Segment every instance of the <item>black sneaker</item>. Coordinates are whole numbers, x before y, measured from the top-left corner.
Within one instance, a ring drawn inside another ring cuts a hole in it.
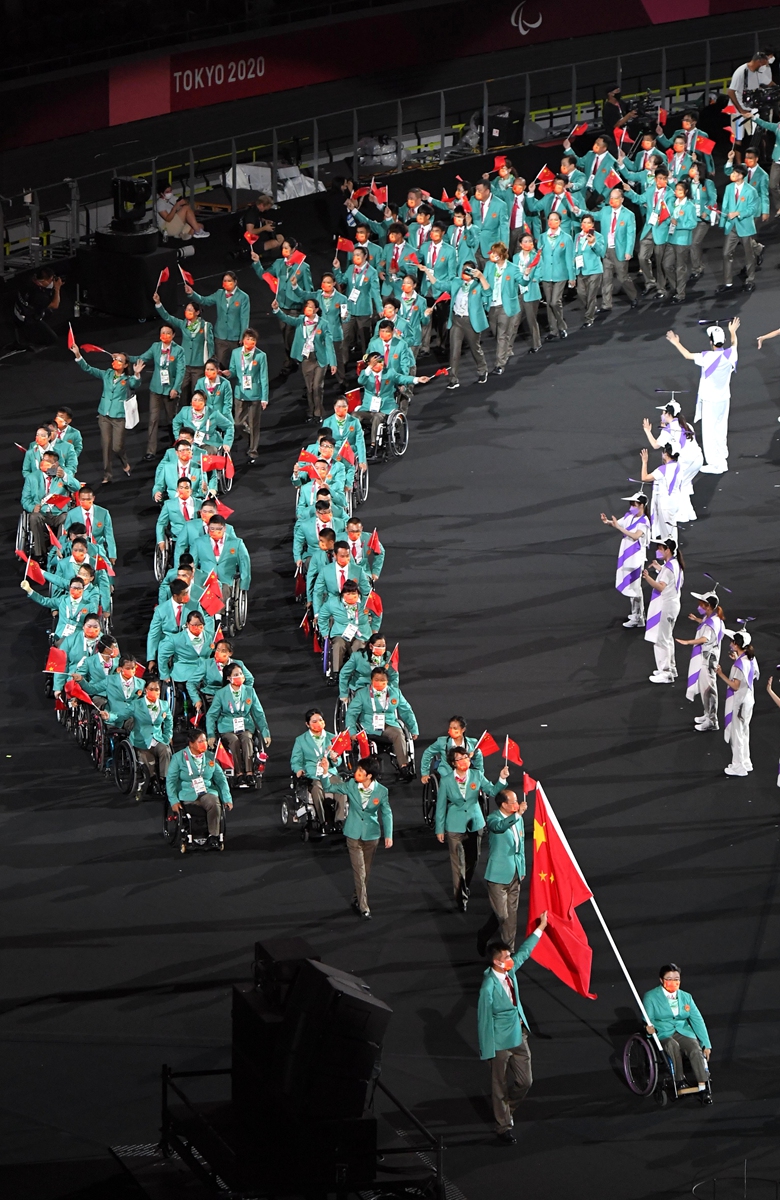
[[[560,340],[565,340],[568,336],[568,332],[565,330],[560,330],[558,336]]]
[[[477,381],[478,384],[483,384],[487,382],[488,376],[487,372],[479,375]]]
[[[728,285],[724,284],[716,287],[716,294],[722,294],[727,293],[733,291],[733,284]]]
[[[502,375],[504,372],[504,367],[500,366],[496,366],[491,372],[491,374],[496,375]]]
[[[215,851],[220,849],[220,840],[218,835],[209,835],[204,846],[204,850]]]
[[[499,1143],[509,1145],[516,1145],[517,1140],[514,1134],[510,1129],[502,1133],[498,1133],[496,1136]]]
[[[449,382],[446,386],[446,390],[453,390],[458,389],[460,385],[457,379]]]

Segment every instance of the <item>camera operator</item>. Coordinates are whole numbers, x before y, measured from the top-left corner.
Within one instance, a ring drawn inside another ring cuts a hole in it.
[[[631,108],[629,104],[621,99],[621,89],[619,86],[612,89],[602,103],[602,120],[605,131],[611,136],[616,128],[623,128],[636,118],[637,114],[636,110]]]
[[[253,248],[259,254],[273,251],[279,248],[284,240],[284,235],[276,230],[276,223],[269,216],[275,207],[272,197],[265,193],[260,193],[254,204],[248,207],[241,215],[239,223],[242,239],[245,233],[257,235],[260,244],[255,244]],[[249,257],[249,247],[244,245],[235,257]]]
[[[13,310],[17,339],[20,343],[43,347],[56,344],[57,335],[51,324],[52,316],[60,306],[60,294],[63,281],[50,267],[41,267],[36,270],[31,278],[21,283],[17,291]]]
[[[750,103],[754,93],[760,88],[772,83],[772,72],[769,59],[775,57],[765,50],[758,50],[750,61],[739,66],[733,74],[727,93],[738,112],[731,117],[731,126],[734,137],[734,148],[737,162],[741,162],[743,152],[751,146],[756,133],[752,117],[752,111],[755,106]]]

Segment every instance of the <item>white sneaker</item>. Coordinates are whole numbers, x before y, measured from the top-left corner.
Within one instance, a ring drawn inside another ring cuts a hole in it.
[[[724,769],[724,773],[730,776],[745,777],[748,775],[748,771],[744,768],[740,768],[729,765]]]
[[[654,674],[649,677],[649,681],[658,684],[673,684],[674,681],[671,675],[665,674]]]
[[[708,722],[704,723],[697,723],[695,728],[697,732],[703,732],[711,730],[717,727]]]
[[[192,238],[206,238],[210,237],[210,233],[204,229],[193,231]]]
[[[728,468],[715,465],[705,464],[700,469],[700,473],[722,474],[727,472]]]
[[[633,617],[628,617],[630,618],[622,623],[624,628],[632,628],[637,626],[637,620]]]

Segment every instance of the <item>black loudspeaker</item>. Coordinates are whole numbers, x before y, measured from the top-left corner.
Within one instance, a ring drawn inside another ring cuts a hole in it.
[[[524,113],[502,107],[488,108],[487,147],[516,145],[523,140]]]
[[[319,962],[320,957],[305,939],[297,937],[288,938],[271,938],[261,942],[256,942],[253,972],[256,987],[261,991],[266,1002],[271,1006],[281,1009],[286,1002],[288,994],[302,964],[308,959]]]
[[[160,286],[159,293],[164,306],[173,313],[178,305],[177,286],[181,279],[177,264],[177,251],[162,247],[148,254],[130,255],[96,248],[78,251],[76,262],[76,278],[80,288],[81,299],[84,304],[103,313],[140,320],[155,320],[157,315],[152,297],[156,290],[159,276],[165,267],[169,267],[170,279]]]

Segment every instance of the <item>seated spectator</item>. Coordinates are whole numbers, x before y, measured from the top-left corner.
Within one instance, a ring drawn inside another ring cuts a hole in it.
[[[177,199],[170,184],[162,183],[158,188],[158,195],[156,203],[157,224],[160,231],[170,237],[179,238],[186,241],[192,238],[206,238],[210,235],[199,222],[189,202],[183,197]]]

